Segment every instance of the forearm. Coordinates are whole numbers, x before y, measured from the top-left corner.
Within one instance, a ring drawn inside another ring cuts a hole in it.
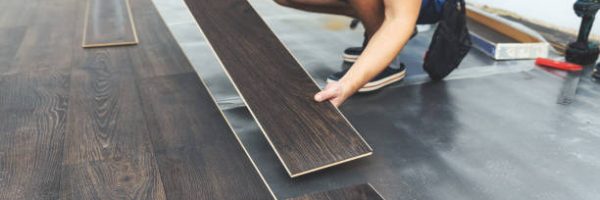
[[[390,22],[386,20],[379,30],[371,39],[369,43],[359,58],[344,77],[340,80],[352,93],[356,91],[384,70],[395,58],[407,42],[414,29],[414,23]]]
[[[390,5],[390,11],[386,11],[386,18],[378,31],[373,35],[364,51],[344,77],[340,81],[345,87],[346,92],[351,93],[355,92],[385,69],[392,62],[408,41],[413,32],[418,15],[418,11],[420,7],[420,1],[399,1],[391,0],[397,2],[402,2],[401,5]]]

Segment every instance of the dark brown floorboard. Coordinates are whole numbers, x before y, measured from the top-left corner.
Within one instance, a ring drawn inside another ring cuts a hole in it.
[[[165,199],[163,187],[151,145],[147,136],[148,132],[145,119],[131,67],[131,62],[126,52],[127,48],[112,48],[108,49],[95,49],[86,51],[84,62],[75,66],[72,71],[71,78],[72,85],[69,102],[73,103],[69,109],[68,126],[65,142],[64,164],[61,197],[67,199]]]
[[[168,199],[272,199],[271,193],[259,175],[245,151],[211,98],[208,92],[194,72],[185,74],[153,78],[146,80],[142,82],[144,104],[147,118],[150,123],[150,137],[155,148],[157,160]]]
[[[180,151],[161,149],[156,156],[150,136],[147,119],[138,85],[141,79],[189,72],[193,70],[152,4],[151,0],[131,0],[131,5],[144,33],[139,36],[148,42],[133,46],[90,49],[81,49],[86,2],[78,0],[32,0],[27,2],[12,0],[0,0],[0,200],[61,199],[164,199],[168,196],[175,198],[188,196],[192,199],[203,199],[202,194],[217,196],[226,194],[253,196],[271,196],[255,169],[230,130],[210,133],[229,135],[231,140],[224,140],[214,145],[227,144],[234,152],[221,152],[210,149],[196,148],[190,155],[179,155]],[[181,119],[199,115],[212,120],[202,112],[170,112],[159,104],[151,107],[168,113],[169,117]],[[200,166],[208,158],[213,160],[220,159],[224,162],[241,163],[224,166],[210,165],[205,169]],[[206,170],[203,177],[180,173],[179,169]],[[170,185],[163,185],[159,163],[167,171]],[[174,93],[188,93],[188,85],[169,88]],[[185,82],[190,85],[200,84],[198,79]],[[227,177],[216,176],[227,172]],[[188,146],[197,146],[191,140]],[[180,158],[180,164],[175,160],[169,158]],[[184,107],[196,102],[187,102]],[[156,161],[160,154],[161,162]]]
[[[30,5],[22,9],[32,13],[25,16],[31,18],[32,23],[26,25],[27,30],[20,45],[12,48],[19,48],[11,65],[6,69],[0,70],[10,74],[22,72],[33,72],[38,71],[41,73],[48,70],[60,70],[69,69],[72,65],[72,61],[80,57],[81,53],[80,41],[83,22],[82,18],[85,2],[77,0],[55,0],[51,1],[34,1],[30,3],[32,4],[20,2],[21,5],[25,4]],[[22,19],[14,19],[17,21]]]
[[[135,19],[136,26],[141,43],[128,51],[129,56],[132,60],[136,76],[145,78],[150,77],[169,75],[189,72],[193,72],[194,70],[185,57],[176,41],[173,37],[154,6],[151,0],[131,0],[132,13]]]
[[[147,167],[155,164],[154,160],[144,159],[136,159],[138,160],[108,161],[93,161],[81,164],[73,165],[68,165],[63,167],[63,182],[61,186],[61,190],[60,199],[70,199],[74,200],[89,199],[137,199],[141,200],[152,199],[161,200],[166,199],[163,188],[161,185],[160,177],[156,170]]]
[[[23,38],[26,32],[26,27],[19,26],[17,27],[10,27],[0,28],[0,75],[9,73],[8,70],[10,70],[11,66],[15,59],[14,58],[23,40]]]
[[[289,200],[384,200],[368,183],[359,185],[343,188],[327,191],[310,194],[294,198],[287,199]]]
[[[315,103],[311,97],[320,90],[299,64],[262,20],[246,0],[186,0],[186,3],[242,95],[247,105],[268,137],[290,175],[294,177],[332,165],[338,164],[347,160],[369,155],[372,151],[355,130],[344,118],[331,103]]]
[[[69,80],[69,71],[45,71],[41,73],[24,73],[5,76],[0,76],[0,199],[20,200],[43,199],[57,199],[61,180],[61,169],[63,153],[63,141],[65,134],[68,102]]]
[[[138,44],[138,40],[133,22],[131,16],[130,8],[128,0],[87,0],[88,4],[86,12],[85,33],[84,31],[83,47],[99,47]]]

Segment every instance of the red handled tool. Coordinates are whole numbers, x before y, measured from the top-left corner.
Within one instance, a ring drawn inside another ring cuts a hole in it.
[[[579,71],[583,70],[583,67],[580,65],[575,64],[571,63],[558,61],[550,59],[544,58],[537,58],[535,63],[538,65],[551,68],[567,71]]]

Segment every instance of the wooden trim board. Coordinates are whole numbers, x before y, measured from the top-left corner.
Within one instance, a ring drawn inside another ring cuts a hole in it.
[[[289,51],[268,27],[246,0],[184,0],[198,23],[201,31],[207,39],[212,49],[242,98],[289,175],[295,177],[371,155],[372,149],[351,125],[345,117],[330,103],[315,103],[312,98],[320,89]]]
[[[330,200],[334,199],[345,200],[385,200],[370,184],[361,184],[358,185],[342,188],[321,192],[314,193],[301,196],[300,197],[290,198],[287,200]]]
[[[480,50],[484,53],[497,60],[533,59],[540,57],[547,57],[550,50],[550,45],[540,36],[535,34],[535,31],[519,25],[510,22],[497,16],[491,15],[477,9],[469,6],[467,12],[468,17],[467,21],[467,25],[469,29],[473,47]]]
[[[84,30],[82,43],[82,47],[86,48],[127,45],[131,45],[138,44],[139,42],[129,2],[129,0],[88,0],[86,8],[84,24]]]
[[[499,33],[511,38],[519,42],[524,43],[539,43],[544,41],[535,36],[533,36],[518,29],[501,22],[491,17],[485,15],[477,11],[472,8],[467,9],[467,14],[468,18],[473,20],[490,28],[498,32]]]

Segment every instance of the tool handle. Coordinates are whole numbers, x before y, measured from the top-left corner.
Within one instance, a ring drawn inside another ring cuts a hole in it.
[[[540,66],[542,66],[556,69],[568,71],[580,71],[584,68],[580,65],[574,64],[573,63],[563,62],[545,58],[537,58],[535,63]]]

